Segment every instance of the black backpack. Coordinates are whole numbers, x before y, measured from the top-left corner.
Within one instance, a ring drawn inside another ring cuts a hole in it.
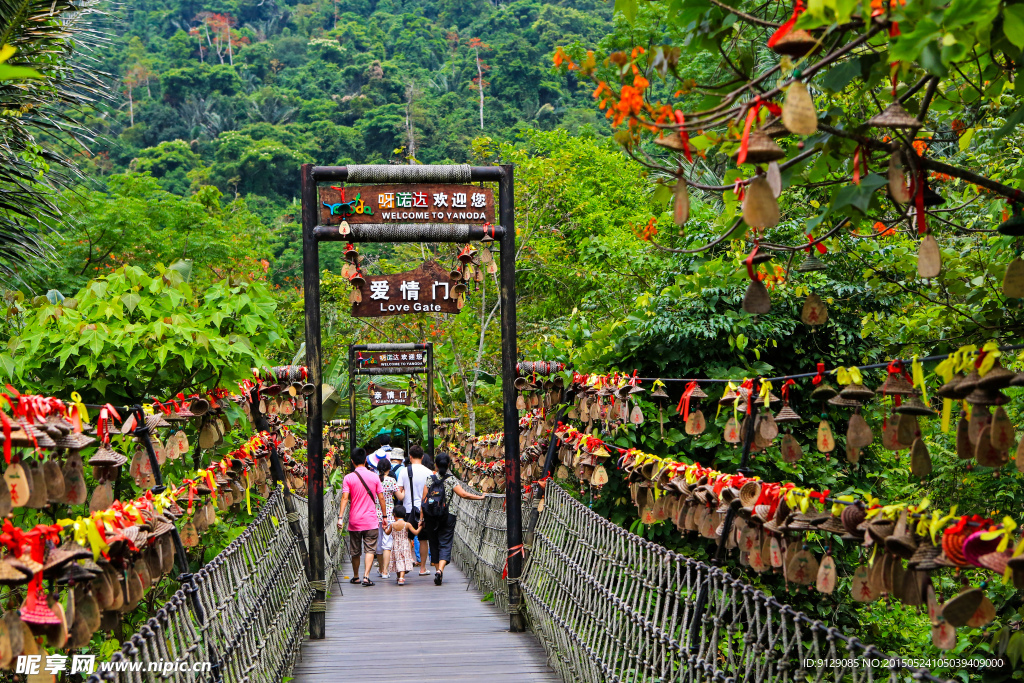
[[[426,498],[422,502],[423,513],[427,518],[436,519],[446,519],[449,512],[449,505],[450,501],[445,494],[445,481],[450,475],[446,475],[443,477],[432,477],[432,483],[428,486]]]

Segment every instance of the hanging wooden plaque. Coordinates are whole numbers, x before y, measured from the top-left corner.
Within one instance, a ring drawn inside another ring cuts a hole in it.
[[[454,289],[457,283],[452,280],[449,272],[432,260],[412,271],[382,276],[365,276],[363,284],[359,286],[361,300],[352,304],[352,316],[357,317],[380,317],[428,312],[433,313],[459,313],[458,296]]]
[[[392,405],[411,405],[411,392],[406,389],[398,389],[386,387],[370,383],[369,386],[369,395],[372,408],[373,407]]]
[[[376,223],[495,224],[495,203],[492,189],[469,185],[411,184],[406,185],[352,186],[319,187],[319,213],[321,225],[336,225],[344,221],[350,224]]]

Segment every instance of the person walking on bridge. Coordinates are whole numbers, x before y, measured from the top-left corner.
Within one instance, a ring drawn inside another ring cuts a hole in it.
[[[437,565],[438,569],[434,577],[434,585],[442,585],[444,567],[450,562],[457,518],[452,512],[451,503],[454,494],[468,500],[483,500],[485,496],[468,492],[449,471],[450,457],[446,452],[439,452],[433,460],[438,472],[428,478],[422,494],[423,510],[426,520],[425,530],[429,541],[429,551],[431,563]]]
[[[343,477],[342,496],[338,522],[339,528],[343,526],[345,514],[351,504],[348,525],[348,542],[354,575],[349,582],[355,584],[361,582],[363,586],[374,586],[369,576],[378,542],[378,526],[377,509],[386,509],[380,477],[365,468],[366,454],[365,449],[358,448],[351,454],[354,471]],[[362,578],[360,579],[360,561],[362,557],[364,566]]]
[[[409,450],[409,462],[398,470],[396,498],[401,501],[407,512],[407,522],[416,527],[422,519],[421,511],[422,495],[428,477],[432,476],[432,471],[423,464],[424,453],[422,447],[414,444]],[[411,539],[418,543],[419,547],[418,552],[414,544],[413,549],[421,559],[420,576],[428,575],[426,568],[427,562],[426,542],[425,537]]]

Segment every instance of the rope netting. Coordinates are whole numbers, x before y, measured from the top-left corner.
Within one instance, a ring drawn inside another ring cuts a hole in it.
[[[547,650],[550,661],[566,681],[650,683],[705,681],[737,682],[836,681],[859,683],[887,680],[940,682],[926,670],[903,667],[900,660],[810,617],[718,569],[666,549],[633,534],[599,516],[549,480],[543,511],[524,527],[528,556],[521,583],[529,623]],[[460,500],[455,548],[457,564],[485,590],[494,590],[496,603],[507,606],[501,578],[507,551],[503,545],[505,522],[502,496],[489,496],[483,504]],[[524,518],[536,515],[534,507],[525,505]]]
[[[302,541],[291,529],[281,489],[273,491],[248,527],[220,553],[191,577],[111,658],[111,663],[128,662],[120,671],[107,671],[91,675],[88,682],[117,681],[124,683],[163,681],[197,683],[220,681],[227,683],[278,683],[290,673],[304,635],[314,590],[307,580],[299,548]],[[341,496],[329,488],[325,493],[325,507],[328,578],[329,586],[343,546],[335,525]],[[306,499],[292,496],[305,535],[308,539]],[[177,662],[176,670],[165,671],[156,663]],[[209,671],[199,671],[192,665],[210,663]],[[194,606],[193,593],[198,599],[202,614],[201,619]]]

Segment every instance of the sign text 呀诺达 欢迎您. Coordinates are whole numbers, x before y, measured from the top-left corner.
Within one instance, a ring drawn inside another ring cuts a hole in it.
[[[421,350],[402,352],[362,351],[356,352],[355,362],[360,369],[369,368],[395,368],[424,366],[426,362],[426,350]]]
[[[338,224],[344,221],[351,223],[386,223],[391,222],[469,224],[493,224],[495,219],[495,203],[492,189],[469,185],[450,185],[422,184],[416,185],[344,186],[319,187],[320,225]]]

